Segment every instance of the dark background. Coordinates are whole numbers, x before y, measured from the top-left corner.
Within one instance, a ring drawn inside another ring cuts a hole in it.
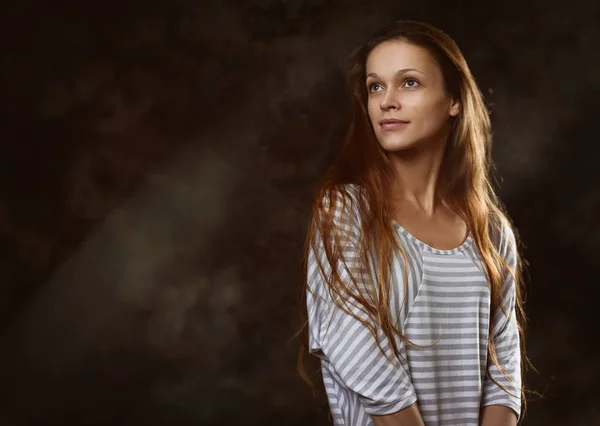
[[[499,191],[522,236],[529,268],[527,309],[530,317],[529,354],[539,373],[530,375],[530,386],[546,396],[531,402],[526,425],[600,425],[597,311],[600,203],[598,141],[600,101],[600,7],[597,2],[504,1],[488,2],[446,1],[256,0],[124,2],[91,0],[55,2],[27,1],[2,5],[0,23],[0,239],[0,425],[325,425],[326,414],[294,370],[301,277],[301,250],[313,191],[349,118],[343,79],[350,51],[378,26],[400,18],[424,19],[446,30],[460,45],[492,110],[495,140],[494,155],[501,180]]]

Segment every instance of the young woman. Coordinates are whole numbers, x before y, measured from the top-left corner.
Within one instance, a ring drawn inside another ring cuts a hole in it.
[[[519,263],[515,235],[490,183],[490,121],[482,96],[461,52],[449,36],[428,24],[401,20],[383,29],[356,51],[349,79],[355,113],[343,147],[316,194],[305,250],[305,291],[308,319],[304,329],[308,351],[320,358],[322,376],[333,421],[337,425],[365,426],[370,425],[433,425],[514,426],[521,415],[523,341],[522,334],[522,301],[518,279]]]

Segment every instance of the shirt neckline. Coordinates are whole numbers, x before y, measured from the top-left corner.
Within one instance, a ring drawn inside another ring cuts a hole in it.
[[[465,240],[458,246],[452,249],[438,249],[431,246],[415,237],[399,224],[396,220],[392,219],[393,226],[410,240],[419,246],[423,249],[427,251],[435,254],[448,255],[459,253],[465,250],[470,247],[473,241],[472,236],[470,231]]]

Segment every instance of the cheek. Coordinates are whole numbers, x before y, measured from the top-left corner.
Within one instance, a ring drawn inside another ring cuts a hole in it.
[[[375,123],[377,122],[378,118],[377,110],[376,106],[373,102],[369,102],[367,106],[367,110],[369,118],[370,121],[374,128],[376,128]]]
[[[442,127],[450,121],[449,112],[447,104],[444,100],[431,106],[430,111],[429,117],[429,121],[432,126],[438,127]]]
[[[374,116],[375,110],[375,105],[373,101],[371,100],[369,100],[367,104],[367,110],[370,118],[372,118]]]
[[[413,110],[420,116],[422,123],[429,127],[438,127],[442,125],[447,121],[449,121],[449,117],[447,103],[445,99],[438,98],[430,99],[423,99],[423,102],[414,105],[415,109]]]
[[[428,112],[433,108],[435,108],[437,103],[438,103],[438,99],[433,98],[430,93],[425,92],[427,91],[421,90],[423,91],[416,91],[411,93],[407,93],[403,98],[401,104],[403,108],[409,111],[420,115],[424,115]]]

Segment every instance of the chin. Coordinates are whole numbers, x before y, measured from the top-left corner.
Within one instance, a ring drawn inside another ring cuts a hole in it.
[[[410,140],[397,139],[393,140],[387,139],[389,140],[379,140],[379,145],[386,151],[391,152],[408,150],[415,147],[419,145],[416,141]]]

